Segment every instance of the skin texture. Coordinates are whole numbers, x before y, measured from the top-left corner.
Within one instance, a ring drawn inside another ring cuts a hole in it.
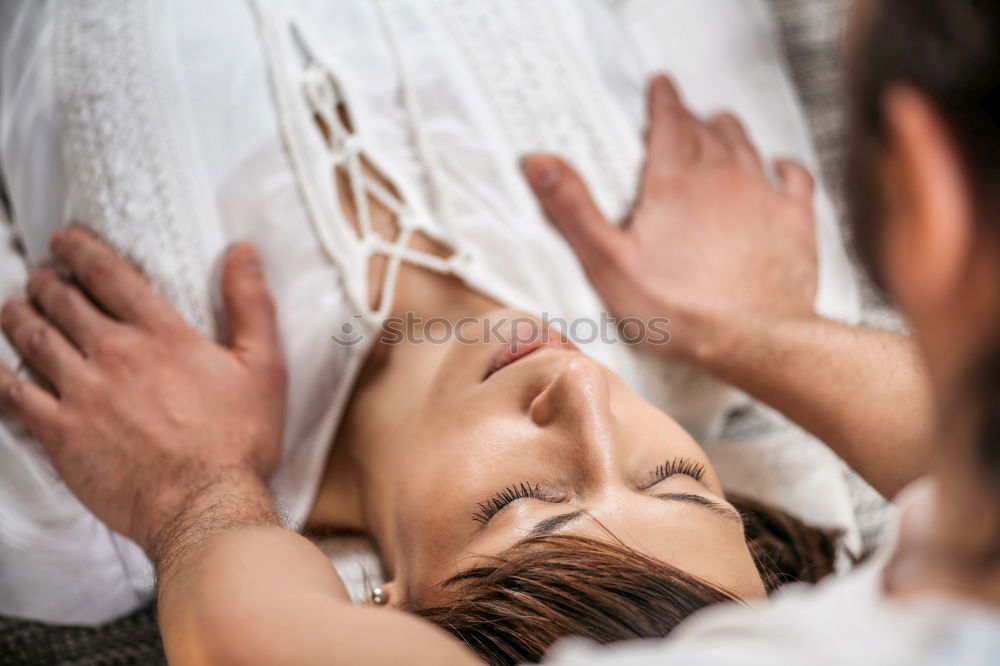
[[[651,86],[650,115],[670,120],[652,125],[647,138],[648,152],[640,198],[623,231],[611,225],[597,208],[579,176],[557,156],[539,155],[526,160],[525,172],[550,219],[572,245],[607,304],[621,317],[671,317],[671,343],[651,350],[693,362],[770,405],[824,441],[888,498],[927,469],[926,434],[931,426],[929,392],[922,362],[912,341],[901,335],[840,325],[815,315],[812,306],[817,278],[812,206],[813,179],[801,165],[780,159],[774,166],[781,185],[777,190],[769,184],[761,158],[737,120],[726,113],[705,124],[693,117],[668,79],[656,79]]]
[[[891,294],[912,323],[932,381],[934,402],[943,416],[930,459],[939,499],[925,543],[913,543],[906,559],[908,575],[891,590],[901,596],[933,592],[965,596],[995,604],[1000,602],[1000,573],[966,566],[967,559],[995,552],[996,526],[1000,520],[995,488],[981,473],[972,445],[975,416],[953,398],[966,370],[985,346],[996,343],[992,333],[1000,324],[1000,314],[996,302],[996,286],[1000,281],[1000,239],[977,219],[983,214],[964,175],[964,164],[946,126],[933,105],[917,91],[899,86],[883,100],[891,144],[882,159],[881,168],[885,207],[880,259]],[[961,557],[941,556],[948,553],[961,553]]]
[[[748,599],[763,597],[763,588],[736,520],[692,503],[656,499],[656,495],[691,493],[725,505],[724,494],[701,448],[670,418],[644,401],[607,369],[574,350],[541,350],[483,380],[504,342],[482,340],[483,322],[496,323],[507,339],[527,335],[510,329],[515,319],[539,320],[527,313],[507,311],[451,279],[405,266],[394,303],[394,316],[444,317],[455,323],[471,316],[478,320],[464,326],[462,337],[479,343],[381,345],[368,362],[341,423],[323,487],[309,521],[311,528],[362,531],[373,535],[391,582],[384,586],[391,604],[442,604],[440,582],[511,547],[543,520],[581,510],[588,514],[560,528],[557,532],[617,539]],[[705,184],[727,169],[735,172],[727,183],[779,206],[788,202],[769,185],[762,171],[736,167],[742,150],[754,151],[731,116],[708,126],[684,114],[684,119],[702,129],[700,153],[714,155],[709,169],[690,173],[688,182],[703,193],[691,205],[696,209],[712,199]],[[672,160],[675,150],[665,139],[677,130],[679,99],[664,78],[650,89],[650,164]],[[541,496],[513,501],[485,525],[472,519],[480,505],[508,487],[522,485],[539,488]],[[815,290],[815,256],[806,252],[800,268],[809,278],[797,281],[795,293],[780,297],[798,310],[810,309]],[[680,459],[705,468],[703,484],[682,473],[653,483],[656,467]],[[682,212],[661,210],[649,196],[642,196],[635,218],[637,228]],[[798,205],[803,238],[812,238],[807,206]],[[659,169],[648,167],[645,182],[655,182]],[[689,290],[701,290],[709,281],[699,280]]]
[[[3,368],[3,405],[8,413],[22,422],[41,440],[54,465],[77,496],[114,529],[133,538],[149,552],[157,552],[160,532],[170,527],[181,511],[196,510],[204,486],[244,485],[271,473],[277,463],[284,410],[285,379],[271,302],[253,249],[237,245],[227,255],[224,268],[223,294],[233,333],[227,347],[202,338],[126,264],[113,252],[82,229],[71,228],[52,234],[51,254],[70,270],[91,298],[47,267],[32,272],[26,290],[32,302],[8,301],[0,317],[3,330],[25,359],[52,387],[54,395],[34,383],[16,380]]]
[[[647,319],[659,316],[671,317],[671,345],[653,347],[655,351],[684,359],[711,353],[703,346],[707,319],[728,319],[749,313],[793,317],[812,316],[817,280],[817,263],[812,203],[814,184],[810,173],[796,161],[780,160],[774,164],[780,187],[772,186],[762,160],[737,117],[723,113],[703,123],[692,114],[669,79],[660,76],[652,81],[649,94],[650,126],[646,136],[647,156],[635,209],[621,230],[609,224],[572,168],[554,156],[538,155],[525,160],[526,175],[547,214],[577,253],[593,284],[615,312]]]
[[[542,349],[484,379],[495,356],[508,345],[495,341],[489,344],[448,344],[434,364],[413,364],[406,373],[384,375],[379,385],[366,384],[354,400],[337,447],[345,454],[333,461],[348,467],[336,473],[345,483],[331,483],[332,506],[348,506],[335,500],[338,492],[356,494],[363,511],[358,526],[374,534],[393,582],[385,587],[392,602],[440,603],[439,582],[512,546],[541,520],[576,511],[589,512],[558,532],[612,538],[608,531],[633,546],[745,597],[763,597],[763,588],[744,541],[743,533],[700,446],[670,418],[641,399],[605,367],[574,350]],[[503,489],[521,484],[538,488],[538,497],[522,498],[506,506],[485,524],[474,519],[482,504]],[[706,469],[702,483],[685,474],[656,478],[656,468],[679,458]],[[692,493],[730,508],[728,517],[693,503],[656,499],[667,493]],[[525,314],[495,310],[484,318],[491,321],[510,321]],[[327,519],[317,510],[313,522],[335,526],[336,515]],[[403,347],[391,349],[393,354],[425,353]],[[340,513],[341,527],[351,527],[351,516]],[[401,390],[414,384],[425,387],[420,392]]]
[[[968,563],[996,557],[996,525],[1000,523],[1000,504],[996,500],[995,481],[984,478],[974,448],[976,416],[967,400],[956,400],[962,389],[963,375],[985,347],[993,346],[1000,321],[995,289],[1000,279],[1000,237],[981,219],[995,217],[995,209],[976,197],[960,148],[932,99],[909,86],[899,84],[889,89],[881,100],[886,139],[871,156],[877,167],[881,204],[876,260],[890,297],[910,321],[916,348],[926,370],[931,415],[925,452],[927,467],[936,485],[936,505],[926,528],[906,541],[886,574],[886,590],[896,597],[914,597],[926,594],[953,595],[995,605],[1000,602],[1000,573],[995,568],[969,567]],[[870,22],[879,0],[855,0],[849,19],[849,50],[855,58],[865,58]]]
[[[476,659],[441,632],[396,609],[354,608],[326,559],[303,538],[279,527],[262,483],[279,447],[283,378],[263,276],[242,247],[230,252],[223,281],[235,339],[229,349],[195,337],[130,267],[82,230],[71,230],[55,240],[53,250],[107,314],[99,314],[73,286],[61,284],[89,315],[74,322],[22,306],[4,309],[3,328],[36,369],[56,387],[56,395],[0,369],[1,407],[33,431],[86,505],[146,548],[159,567],[159,620],[171,663],[475,663]],[[375,351],[354,394],[329,469],[335,492],[321,496],[314,519],[320,524],[363,527],[374,534],[392,575],[391,599],[433,599],[436,581],[517,539],[536,520],[568,507],[592,513],[564,529],[601,537],[596,519],[628,543],[750,597],[761,590],[737,525],[724,515],[682,502],[654,499],[653,493],[688,493],[719,501],[723,493],[710,469],[701,483],[681,473],[646,488],[651,470],[673,455],[700,459],[700,449],[671,420],[640,400],[606,369],[574,351],[542,350],[482,380],[497,350],[489,345],[402,345]],[[671,316],[680,341],[669,353],[695,361],[725,357],[725,344],[748,312],[777,322],[808,317],[816,285],[807,174],[799,167],[782,165],[784,189],[771,189],[740,127],[729,118],[702,124],[686,111],[668,82],[660,79],[651,88],[648,168],[628,233],[646,234],[646,242],[607,246],[583,186],[569,176],[540,178],[529,161],[526,168],[544,207],[572,244],[595,284],[616,311],[636,316]],[[415,288],[399,302],[420,312],[439,307],[444,317],[488,313],[495,306],[475,294]],[[482,528],[471,519],[484,496],[520,481],[544,485],[548,495],[512,503]],[[129,411],[99,401],[86,406],[101,417],[81,419],[83,395],[74,384],[93,374],[107,397],[127,391]],[[704,258],[717,255],[714,278],[702,265],[664,273],[683,258],[668,241],[675,234]],[[101,326],[116,350],[103,355],[69,343]],[[774,359],[757,354],[734,354],[745,376],[771,372]],[[246,400],[202,404],[205,385]],[[122,489],[112,477],[142,479],[143,487]],[[644,277],[624,271],[633,261],[647,273]],[[194,347],[199,363],[179,362]],[[855,391],[878,391],[881,386],[853,385]],[[760,341],[761,348],[784,343],[780,338]],[[753,334],[767,336],[773,327],[761,325]],[[803,404],[814,396],[790,391]],[[26,326],[48,331],[28,336]],[[183,478],[185,493],[172,489]]]

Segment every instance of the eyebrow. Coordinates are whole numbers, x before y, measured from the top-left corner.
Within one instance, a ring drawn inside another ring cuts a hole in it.
[[[651,496],[662,501],[671,501],[684,502],[705,508],[722,517],[742,525],[743,520],[738,511],[730,505],[712,500],[697,494],[689,493],[664,493]],[[529,539],[549,535],[584,515],[585,511],[577,511],[569,513],[562,514],[545,519],[537,523],[524,538]]]
[[[726,503],[718,502],[697,494],[687,493],[664,493],[655,495],[655,498],[666,501],[679,501],[701,506],[729,520],[742,525],[743,520],[737,509],[731,505]]]
[[[577,511],[559,515],[545,519],[536,524],[528,534],[526,538],[534,538],[548,535],[583,515],[584,511]]]

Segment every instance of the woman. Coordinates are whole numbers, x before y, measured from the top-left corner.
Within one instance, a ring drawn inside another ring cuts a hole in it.
[[[327,473],[305,522],[315,528],[361,529],[374,536],[392,580],[375,597],[432,618],[495,662],[537,659],[558,635],[583,633],[604,640],[665,634],[684,615],[710,602],[760,597],[776,581],[762,580],[753,556],[763,560],[765,573],[813,579],[829,569],[830,541],[782,518],[777,528],[808,540],[794,545],[821,555],[818,565],[800,553],[745,543],[743,525],[699,447],[671,420],[632,393],[616,376],[556,337],[536,318],[502,310],[484,286],[473,292],[452,275],[475,285],[475,273],[463,275],[455,252],[426,226],[412,202],[368,155],[353,149],[358,118],[326,73],[308,70],[311,140],[289,131],[292,155],[306,155],[320,143],[332,152],[340,226],[325,232],[348,242],[350,231],[388,256],[371,264],[348,255],[344,263],[363,268],[348,289],[364,314],[446,322],[457,329],[451,344],[370,344],[343,411]],[[231,355],[198,337],[105,248],[78,229],[55,235],[52,249],[112,321],[51,270],[37,271],[27,285],[38,312],[22,304],[5,309],[5,328],[16,346],[68,404],[74,400],[91,433],[59,434],[18,407],[22,398],[43,409],[51,400],[22,382],[9,397],[11,408],[45,443],[74,442],[55,461],[75,492],[111,526],[142,544],[166,582],[200,543],[198,531],[256,520],[272,525],[275,512],[252,477],[273,470],[282,414],[273,325],[266,313],[258,269],[245,248],[230,254],[223,280],[235,352]],[[675,302],[677,330],[670,353],[707,362],[720,311],[730,319],[763,303],[779,312],[809,318],[815,292],[810,180],[800,167],[782,166],[783,192],[770,186],[758,156],[737,122],[726,116],[708,124],[694,120],[668,82],[661,79],[651,89],[646,189],[690,165],[684,184],[739,190],[735,206],[754,206],[744,233],[765,232],[776,240],[740,266],[754,275],[756,289],[733,295],[704,293],[718,278],[694,280]],[[149,475],[124,480],[111,497],[93,481],[108,470],[80,456],[79,442],[127,442],[115,434],[117,417],[131,421],[135,438],[156,441],[171,428],[147,412],[153,403],[175,423],[172,439],[190,444],[218,439],[235,444],[213,461],[160,469],[173,485],[162,493]],[[658,198],[643,196],[630,228],[636,234],[655,234]],[[229,487],[205,505],[202,491],[223,481],[251,494],[233,505]],[[538,192],[547,192],[548,170],[529,168]],[[285,563],[305,556],[301,572],[313,576],[315,557],[301,550]],[[405,338],[432,338],[434,329],[415,325]],[[191,416],[215,411],[221,431]],[[250,159],[248,170],[269,173],[266,160]],[[155,359],[169,359],[174,369],[158,376]],[[498,623],[526,623],[506,637]],[[253,414],[233,432],[231,416]],[[495,329],[504,339],[498,342],[476,334]],[[600,265],[582,256],[598,283]],[[546,536],[551,533],[584,536],[583,542]],[[107,422],[82,415],[113,411]],[[554,581],[564,586],[564,597],[552,597]],[[215,520],[225,505],[239,514]],[[569,599],[592,616],[565,609]],[[546,206],[558,214],[559,201],[549,198]],[[63,331],[48,327],[41,312]],[[700,305],[710,295],[711,312]]]

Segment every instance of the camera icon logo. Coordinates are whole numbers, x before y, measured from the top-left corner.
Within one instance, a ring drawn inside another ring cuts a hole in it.
[[[354,347],[361,343],[365,340],[365,335],[360,324],[363,318],[361,314],[354,314],[350,321],[346,321],[340,326],[339,331],[331,335],[331,339],[338,345],[346,347]]]

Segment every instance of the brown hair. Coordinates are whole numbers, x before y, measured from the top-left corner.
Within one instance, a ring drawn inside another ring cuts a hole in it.
[[[855,245],[862,260],[877,283],[882,284],[877,250],[881,243],[881,222],[884,212],[876,157],[890,145],[883,105],[886,92],[896,85],[905,85],[923,94],[941,116],[961,157],[973,194],[980,204],[978,224],[986,233],[1000,238],[1000,62],[1000,4],[994,0],[878,0],[868,5],[867,21],[850,63],[850,140],[847,175],[847,188],[852,216]],[[977,361],[970,365],[965,386],[953,396],[951,406],[965,405],[977,410],[976,456],[985,479],[992,484],[1000,483],[1000,347],[994,343],[991,348],[980,350]]]
[[[578,636],[603,644],[630,639],[660,638],[669,634],[680,622],[699,610],[717,603],[739,601],[732,594],[654,558],[617,543],[575,536],[551,536],[529,539],[496,558],[494,563],[462,572],[443,583],[455,591],[453,603],[430,608],[411,608],[413,612],[444,628],[479,654],[486,663],[496,666],[539,662],[552,644],[563,637]],[[748,543],[768,592],[790,581],[814,582],[832,571],[837,539],[832,533],[809,527],[787,514],[745,500],[735,502],[744,517]]]
[[[968,179],[981,199],[995,198],[1000,169],[1000,50],[1000,4],[992,0],[877,0],[867,5],[866,20],[849,63],[850,113],[849,162],[846,174],[855,245],[862,261],[877,282],[882,282],[876,252],[880,239],[880,220],[884,212],[877,169],[877,153],[889,145],[883,105],[886,92],[896,85],[907,85],[923,93],[939,112],[965,162]],[[995,216],[988,219],[998,229]]]

